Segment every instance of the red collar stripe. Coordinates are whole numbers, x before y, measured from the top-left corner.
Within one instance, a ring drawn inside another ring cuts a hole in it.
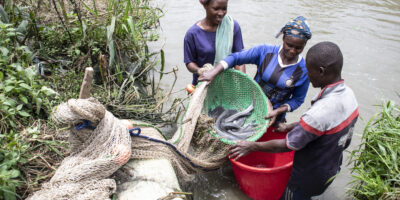
[[[349,117],[340,124],[337,126],[329,130],[325,131],[321,131],[315,128],[308,124],[301,118],[300,120],[300,124],[304,130],[305,130],[318,136],[327,135],[333,134],[338,132],[342,130],[348,126],[359,114],[358,108],[358,106]]]
[[[318,100],[320,98],[325,90],[325,89],[336,86],[337,85],[344,83],[344,79],[341,79],[340,81],[330,84],[324,87],[320,92],[317,98]]]

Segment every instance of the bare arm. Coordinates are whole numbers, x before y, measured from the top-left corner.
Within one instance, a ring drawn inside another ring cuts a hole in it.
[[[292,130],[298,123],[299,122],[296,122],[288,124],[284,123],[279,123],[274,131],[277,132],[288,132]]]
[[[245,65],[239,65],[241,66],[237,65],[234,67],[234,68],[239,71],[244,72],[242,73],[246,73],[246,70]]]
[[[275,139],[277,140],[272,140],[264,142],[239,141],[237,144],[232,147],[229,153],[229,157],[234,159],[236,160],[243,156],[244,156],[254,151],[263,151],[261,152],[275,153],[286,152],[293,151],[287,147],[286,144],[286,139]]]
[[[192,73],[197,73],[200,68],[196,63],[192,62],[191,62],[186,65],[186,66],[188,70]]]
[[[273,125],[275,122],[277,116],[283,113],[286,113],[289,109],[287,105],[285,104],[276,109],[271,111],[271,112],[268,113],[268,116],[265,117],[265,119],[270,119],[270,121],[269,125]]]
[[[254,142],[256,143],[255,147],[256,151],[261,151],[263,152],[276,153],[286,152],[293,151],[287,147],[286,144],[286,139],[274,139],[276,140],[272,140],[264,142]]]

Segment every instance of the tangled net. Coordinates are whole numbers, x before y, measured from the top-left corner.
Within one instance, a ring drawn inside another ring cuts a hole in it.
[[[196,127],[196,140],[191,140],[200,115],[207,89],[205,83],[197,88],[191,99],[183,121],[187,123],[182,124],[171,140],[166,141],[156,129],[148,127],[141,127],[141,135],[131,137],[123,122],[108,112],[95,98],[83,99],[71,99],[57,107],[52,117],[55,122],[60,125],[74,125],[86,123],[87,127],[80,130],[72,127],[69,132],[69,140],[71,148],[71,155],[63,160],[59,168],[49,182],[45,183],[40,190],[34,193],[28,200],[55,199],[77,199],[81,200],[92,199],[109,199],[110,195],[116,191],[116,182],[109,177],[130,159],[145,159],[166,158],[170,160],[180,180],[184,182],[192,180],[196,172],[206,171],[216,169],[223,165],[227,160],[226,156],[230,147],[208,134],[204,134],[210,120],[202,117],[200,121],[205,121]]]

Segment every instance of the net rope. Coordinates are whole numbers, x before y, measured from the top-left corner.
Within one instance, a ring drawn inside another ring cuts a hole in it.
[[[59,126],[83,124],[87,119],[95,129],[84,128],[80,130],[73,128],[69,129],[70,156],[65,158],[49,182],[43,184],[41,189],[28,198],[28,200],[57,199],[75,199],[79,200],[94,199],[110,199],[110,195],[116,191],[116,183],[110,176],[131,159],[149,159],[166,158],[170,160],[181,182],[192,181],[196,172],[218,169],[227,161],[228,146],[210,134],[203,134],[208,131],[210,120],[204,115],[200,116],[207,91],[206,84],[202,84],[196,90],[191,99],[183,120],[184,122],[175,133],[171,140],[166,141],[160,133],[154,128],[142,126],[140,136],[131,137],[123,122],[109,112],[95,98],[83,99],[71,99],[55,108],[52,118]],[[192,140],[194,135],[196,139]],[[154,142],[156,140],[163,142]]]

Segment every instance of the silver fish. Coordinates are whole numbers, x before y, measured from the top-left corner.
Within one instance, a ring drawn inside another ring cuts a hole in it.
[[[222,120],[226,117],[224,116],[227,116],[228,110],[224,110],[217,118],[214,126],[216,129],[217,131],[217,129],[221,131],[223,130],[220,129]]]
[[[232,129],[240,129],[241,127],[241,126],[233,122],[227,123],[221,122],[221,126],[225,129],[227,130]]]
[[[245,121],[246,121],[246,117],[243,117],[239,118],[233,121],[233,123],[234,123],[240,126],[243,126]]]
[[[247,118],[251,113],[254,109],[254,100],[251,105],[241,112],[237,112],[236,110],[226,110],[221,106],[219,106],[209,112],[209,116],[215,118],[216,120],[214,128],[218,135],[225,138],[230,140],[235,141],[248,138],[256,132],[255,127],[255,120],[248,124],[244,124]]]
[[[238,138],[233,135],[231,135],[220,129],[221,122],[224,117],[227,116],[228,110],[226,110],[222,112],[221,115],[217,117],[216,124],[215,122],[214,128],[218,135],[219,135],[230,140],[237,140]]]
[[[254,108],[254,100],[251,105],[249,107],[242,111],[230,116],[231,117],[226,118],[225,121],[225,122],[229,122],[233,121],[238,118],[244,116],[248,117],[247,116],[251,115],[251,113]]]
[[[209,111],[208,115],[213,118],[216,118],[221,115],[224,110],[225,112],[225,109],[221,106],[217,106],[216,108],[210,111]]]
[[[231,122],[225,122],[225,121],[224,119],[221,123],[221,126],[225,128],[223,129],[239,129],[243,126],[246,119],[246,116],[243,116]]]
[[[255,133],[256,132],[254,123],[249,123],[239,129],[235,130],[231,129],[232,130],[228,130],[228,134],[229,133],[238,137],[242,139],[245,139],[249,137]]]

